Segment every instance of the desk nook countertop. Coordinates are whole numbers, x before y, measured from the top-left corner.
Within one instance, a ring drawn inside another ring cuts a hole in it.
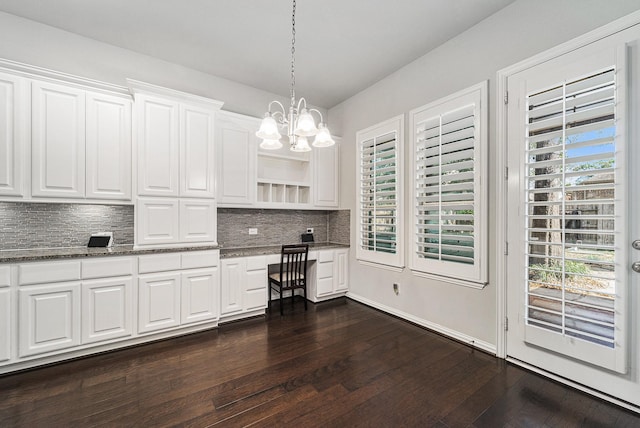
[[[281,250],[281,245],[275,245],[271,246],[244,247],[240,248],[220,248],[220,258],[222,259],[226,258],[245,257],[264,255],[280,254]],[[336,243],[327,242],[323,243],[309,243],[309,251],[319,250],[341,248],[349,248],[351,245]]]

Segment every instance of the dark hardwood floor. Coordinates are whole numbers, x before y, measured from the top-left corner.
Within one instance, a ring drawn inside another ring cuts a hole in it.
[[[33,370],[0,378],[0,427],[134,426],[139,427],[172,426],[234,426],[432,427],[573,427],[640,427],[640,416],[554,382],[421,328],[346,299],[310,306],[304,313],[302,302],[298,302],[294,311],[286,301],[284,318],[279,316],[277,303],[272,316],[223,325],[218,329]]]

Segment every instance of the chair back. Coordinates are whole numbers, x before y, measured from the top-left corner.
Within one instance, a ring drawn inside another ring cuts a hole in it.
[[[306,285],[307,260],[308,256],[308,244],[293,244],[291,245],[283,245],[281,251],[280,274],[280,279],[284,288],[297,288]]]

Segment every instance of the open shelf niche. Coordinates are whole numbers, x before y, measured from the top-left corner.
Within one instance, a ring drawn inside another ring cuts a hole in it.
[[[257,176],[257,203],[267,206],[275,206],[308,205],[312,203],[310,190],[311,174],[310,152],[302,153],[291,152],[286,144],[284,147],[278,150],[258,149]]]

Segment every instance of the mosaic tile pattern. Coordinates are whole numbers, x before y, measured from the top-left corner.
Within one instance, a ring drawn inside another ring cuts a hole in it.
[[[339,243],[349,245],[350,243],[350,210],[340,210],[336,211],[328,211],[328,221],[329,225],[328,230],[328,242]]]
[[[309,227],[314,228],[314,237],[316,242],[325,242],[330,241],[330,234],[329,230],[332,226],[330,219],[332,211],[311,211],[301,210],[259,209],[219,208],[217,212],[218,216],[218,243],[224,248],[233,248],[257,246],[279,245],[300,242],[300,236]],[[249,228],[258,228],[258,235],[252,235],[248,234]],[[348,232],[345,238],[341,236],[339,243],[348,243]],[[335,221],[342,226],[344,214],[335,217],[341,221]],[[349,211],[346,211],[347,225],[348,226]],[[338,231],[332,234],[338,236],[343,233]]]
[[[19,202],[0,202],[0,250],[72,247],[86,246],[91,233],[112,231],[114,235],[114,244],[121,245],[129,245],[134,243],[134,207],[119,205],[98,205]]]

